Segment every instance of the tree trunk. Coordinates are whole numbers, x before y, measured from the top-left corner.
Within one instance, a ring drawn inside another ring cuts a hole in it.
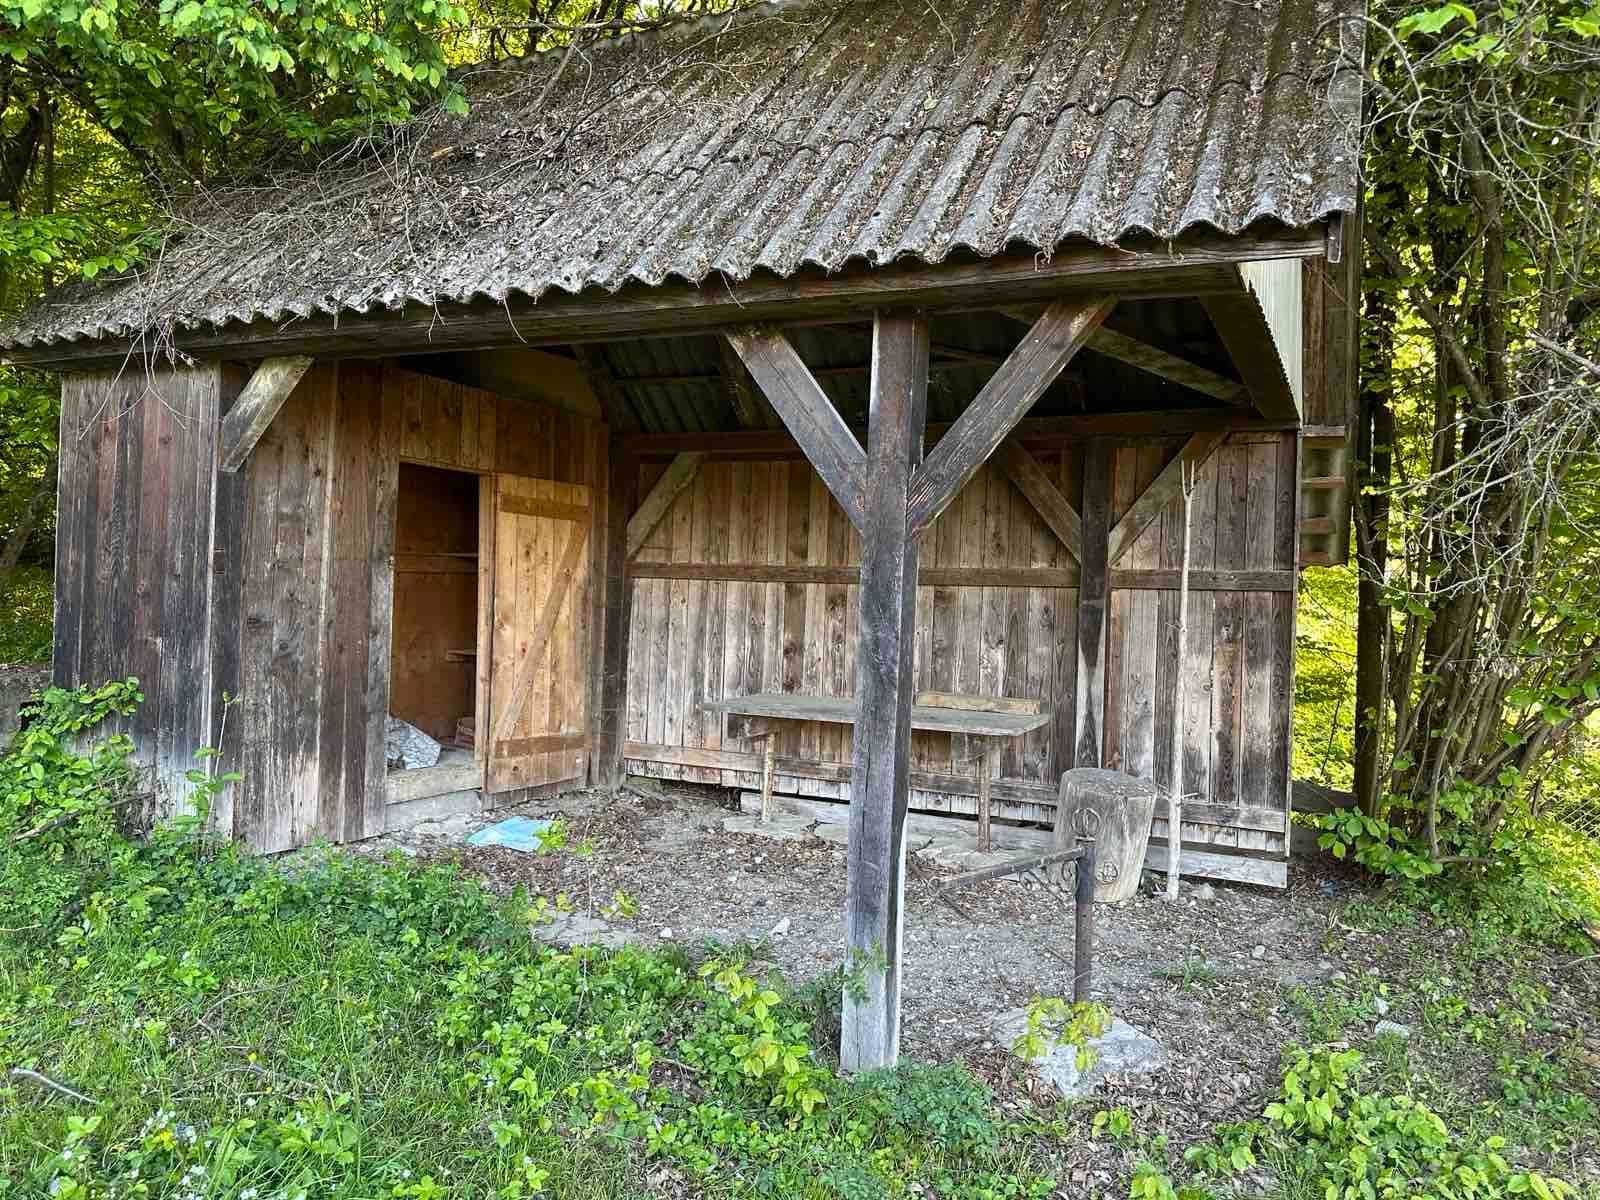
[[[26,544],[36,529],[56,486],[57,459],[51,458],[43,477],[31,495],[0,553],[0,595],[5,595],[12,574],[18,566]]]

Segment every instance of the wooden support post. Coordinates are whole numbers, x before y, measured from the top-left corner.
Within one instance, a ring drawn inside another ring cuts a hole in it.
[[[1078,611],[1078,647],[1076,681],[1076,729],[1074,767],[1100,767],[1103,762],[1106,732],[1103,728],[1105,708],[1105,660],[1109,598],[1108,546],[1111,493],[1111,448],[1092,440],[1086,446],[1083,473],[1082,551]]]
[[[776,732],[768,732],[763,739],[761,790],[761,807],[760,818],[763,823],[770,821],[770,811],[774,787],[776,744]]]
[[[903,921],[904,829],[909,787],[915,603],[919,546],[907,533],[910,491],[924,441],[930,334],[926,317],[878,314],[874,323],[868,444],[863,481],[857,697],[849,835],[846,909],[847,967],[852,982],[844,992],[840,1065],[852,1071],[894,1065],[898,1056],[900,963]]]
[[[638,463],[614,437],[609,445],[609,494],[607,511],[606,544],[604,548],[605,598],[598,732],[595,750],[594,780],[600,787],[619,787],[624,779],[622,749],[624,743],[629,632],[631,617],[631,582],[628,576],[627,532],[637,490]]]
[[[1184,666],[1187,662],[1188,626],[1188,601],[1191,552],[1192,504],[1197,468],[1185,464],[1180,479],[1183,518],[1176,656],[1174,718],[1172,724],[1168,825],[1167,899],[1174,901],[1178,898],[1182,851],[1182,814],[1185,784],[1183,744],[1183,717],[1186,699]]]
[[[1001,752],[1000,744],[993,739],[986,739],[986,748],[980,760],[977,805],[978,827],[978,850],[987,854],[991,848],[991,780],[999,771]]]

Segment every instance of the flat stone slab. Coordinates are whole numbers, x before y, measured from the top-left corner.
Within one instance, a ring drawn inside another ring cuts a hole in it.
[[[553,920],[545,924],[532,926],[532,936],[538,940],[566,946],[597,945],[615,949],[627,944],[631,940],[628,932],[617,928],[598,918],[576,913],[555,914]]]
[[[1042,1077],[1051,1082],[1066,1099],[1079,1099],[1090,1095],[1111,1075],[1141,1075],[1151,1073],[1166,1066],[1167,1056],[1161,1044],[1144,1032],[1118,1018],[1114,1018],[1108,1031],[1087,1044],[1094,1057],[1086,1071],[1078,1070],[1076,1046],[1058,1046],[1031,1061]],[[1001,1015],[994,1022],[992,1033],[995,1040],[1009,1050],[1027,1030],[1027,1009],[1015,1009]]]
[[[768,821],[763,822],[760,817],[742,814],[723,818],[722,827],[725,832],[748,834],[780,841],[798,840],[806,837],[810,821],[786,814],[774,813]]]

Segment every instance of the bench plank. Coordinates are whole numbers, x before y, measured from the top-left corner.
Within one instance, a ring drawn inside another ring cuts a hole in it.
[[[761,693],[706,702],[705,710],[751,717],[760,717],[850,725],[855,724],[856,708],[855,699],[795,693]],[[1036,713],[982,711],[915,705],[912,709],[911,726],[917,730],[995,737],[1020,737],[1049,723],[1052,715],[1046,706]]]

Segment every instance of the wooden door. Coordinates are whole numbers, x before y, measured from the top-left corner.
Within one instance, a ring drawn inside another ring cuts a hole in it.
[[[589,619],[591,500],[589,487],[503,474],[494,477],[492,523],[493,561],[486,706],[487,721],[485,790],[493,793],[584,778],[589,748],[586,675]]]

